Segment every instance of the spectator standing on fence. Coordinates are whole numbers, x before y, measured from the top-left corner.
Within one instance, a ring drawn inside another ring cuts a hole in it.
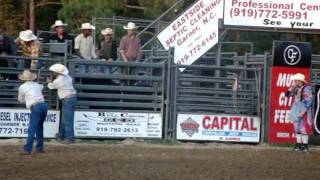
[[[16,46],[14,42],[13,38],[12,38],[4,33],[4,28],[0,27],[0,54],[1,56],[5,56],[9,55],[14,56],[16,55]],[[0,66],[3,67],[7,67],[12,68],[16,67],[16,61],[15,59],[1,58],[0,61]],[[13,79],[13,76],[7,75],[4,75],[4,78],[7,79],[10,77],[10,79]]]
[[[103,36],[103,40],[99,43],[99,58],[105,60],[109,61],[113,61],[117,60],[117,48],[116,41],[112,39],[113,31],[111,28],[107,28],[100,31]],[[105,73],[108,69],[109,72],[111,72],[111,68],[106,69],[105,67],[104,69]]]
[[[72,78],[69,76],[69,72],[68,70],[64,65],[60,64],[55,64],[51,66],[50,65],[49,71],[53,72],[53,76],[48,81],[48,88],[51,89],[57,89],[57,91],[59,98],[62,102],[62,115],[61,124],[59,130],[59,132],[56,137],[58,141],[61,141],[69,144],[74,142],[74,112],[76,100],[76,91],[73,86]]]
[[[25,31],[21,31],[19,34],[19,36],[15,41],[18,46],[22,51],[23,55],[29,57],[33,58],[37,58],[40,56],[41,52],[40,43],[37,39],[37,38],[30,29]],[[19,66],[27,67],[30,66],[30,69],[36,69],[37,67],[38,60],[32,59],[30,63],[30,61],[27,61],[27,63],[23,63]],[[23,62],[26,62],[22,60],[20,60]]]
[[[121,56],[121,57],[125,62],[132,61],[138,61],[141,59],[142,55],[140,48],[141,48],[141,41],[136,35],[137,29],[138,27],[132,22],[130,22],[123,28],[127,30],[127,34],[121,38],[119,49]]]
[[[296,137],[296,144],[293,150],[296,151],[302,151],[309,152],[308,145],[309,136],[312,132],[312,89],[310,85],[308,85],[303,74],[297,73],[292,78],[292,83],[289,89],[286,93],[286,97],[294,96],[294,101],[291,108],[290,112],[288,116],[288,120],[293,121],[294,129]]]
[[[44,153],[44,146],[43,125],[47,115],[48,107],[47,103],[45,103],[44,97],[42,93],[43,86],[38,83],[33,81],[38,77],[36,75],[28,70],[24,70],[22,74],[18,75],[20,80],[25,81],[19,88],[18,101],[21,103],[25,103],[27,108],[31,110],[29,125],[28,130],[28,135],[23,154],[26,155],[30,155],[32,151],[34,138],[36,136],[37,145],[36,146],[36,152],[40,153]]]
[[[82,33],[78,35],[75,39],[75,51],[76,53],[80,58],[88,60],[95,59],[97,58],[97,56],[95,52],[95,47],[92,35],[92,30],[94,30],[96,28],[89,23],[84,23],[81,25],[81,29]],[[91,66],[85,66],[81,65],[80,67],[80,71],[83,72],[89,72],[87,71],[93,72],[95,71],[95,67]]]

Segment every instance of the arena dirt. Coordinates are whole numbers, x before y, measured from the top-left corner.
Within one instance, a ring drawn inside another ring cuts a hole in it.
[[[24,179],[37,180],[90,180],[113,179],[117,180],[146,179],[150,180],[163,179],[168,180],[170,179],[189,180],[216,179],[230,180],[241,179],[292,179],[296,180],[303,179],[311,180],[320,178],[320,149],[317,147],[312,147],[310,153],[299,153],[291,152],[289,147],[272,147],[265,145],[254,146],[252,145],[236,145],[214,144],[201,145],[197,144],[181,144],[169,145],[153,144],[142,142],[105,143],[101,144],[97,143],[93,143],[87,144],[82,142],[71,145],[63,145],[56,142],[47,142],[46,150],[46,154],[33,154],[29,156],[20,155],[21,150],[23,145],[23,141],[16,142],[0,140],[0,180],[20,180]]]

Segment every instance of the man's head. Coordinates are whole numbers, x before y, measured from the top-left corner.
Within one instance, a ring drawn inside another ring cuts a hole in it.
[[[301,87],[306,83],[305,76],[303,75],[304,74],[298,73],[293,76],[292,77],[292,81],[293,79],[297,87]]]
[[[108,28],[101,30],[101,33],[104,37],[105,42],[106,41],[110,41],[112,38],[113,30],[111,28]]]
[[[31,71],[27,69],[25,70],[24,70],[22,74],[19,75],[19,79],[23,81],[32,81],[36,79],[37,77],[37,75],[36,74],[31,72]]]
[[[33,33],[31,30],[27,30],[25,31],[21,31],[19,34],[19,38],[27,44],[29,44],[33,41],[38,39],[37,38]]]
[[[64,24],[61,20],[57,20],[54,22],[56,23],[51,26],[52,28],[52,30],[53,28],[58,35],[59,33],[59,35],[64,33],[64,26],[67,26],[67,24]]]
[[[124,26],[124,30],[125,28],[127,30],[127,34],[130,36],[134,36],[136,33],[137,28],[139,28],[134,24],[136,23],[130,22],[126,25],[128,26]]]
[[[92,34],[92,30],[93,30],[96,28],[89,23],[83,23],[81,27],[82,32],[85,37],[90,36]]]

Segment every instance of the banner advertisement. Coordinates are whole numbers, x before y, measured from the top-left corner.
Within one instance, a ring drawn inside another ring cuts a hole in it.
[[[296,73],[300,73],[305,75],[307,81],[310,82],[311,52],[311,44],[307,43],[288,42],[274,41],[272,76],[271,78],[270,93],[270,102],[269,125],[269,143],[280,143],[295,142],[295,136],[292,122],[289,121],[287,117],[289,115],[290,109],[294,101],[294,96],[286,97],[285,94],[288,90],[292,83],[291,77]]]
[[[218,42],[218,19],[223,17],[223,0],[200,0],[187,10],[174,21],[166,27],[163,31],[159,33],[157,37],[165,49],[167,50],[171,47],[175,47],[174,57],[174,61],[176,64],[189,65],[191,64],[204,54]]]
[[[74,128],[76,137],[125,137],[148,138],[162,138],[162,117],[160,113],[138,113],[116,112],[93,112],[75,111],[75,117]]]
[[[22,109],[0,109],[0,137],[27,137],[28,129],[30,118],[30,110]],[[49,110],[47,114],[47,117],[45,122],[44,123],[44,137],[47,138],[54,138],[59,129],[60,115],[60,111],[50,110]]]
[[[234,26],[250,26],[261,27],[280,28],[303,29],[320,29],[320,24],[319,20],[320,14],[320,2],[313,0],[271,0],[225,0],[224,13],[224,24]]]
[[[178,114],[177,125],[177,140],[190,140],[213,141],[218,141],[241,142],[251,142],[258,143],[260,139],[260,119],[257,117],[246,116],[228,115],[204,115],[182,114]]]

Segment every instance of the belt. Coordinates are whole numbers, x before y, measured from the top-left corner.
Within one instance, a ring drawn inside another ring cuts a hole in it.
[[[63,100],[73,97],[77,96],[75,95],[77,94],[74,94],[67,96],[61,99]]]
[[[45,103],[44,101],[40,101],[38,102],[33,103],[30,107],[31,107],[31,108],[36,105],[40,104]]]

